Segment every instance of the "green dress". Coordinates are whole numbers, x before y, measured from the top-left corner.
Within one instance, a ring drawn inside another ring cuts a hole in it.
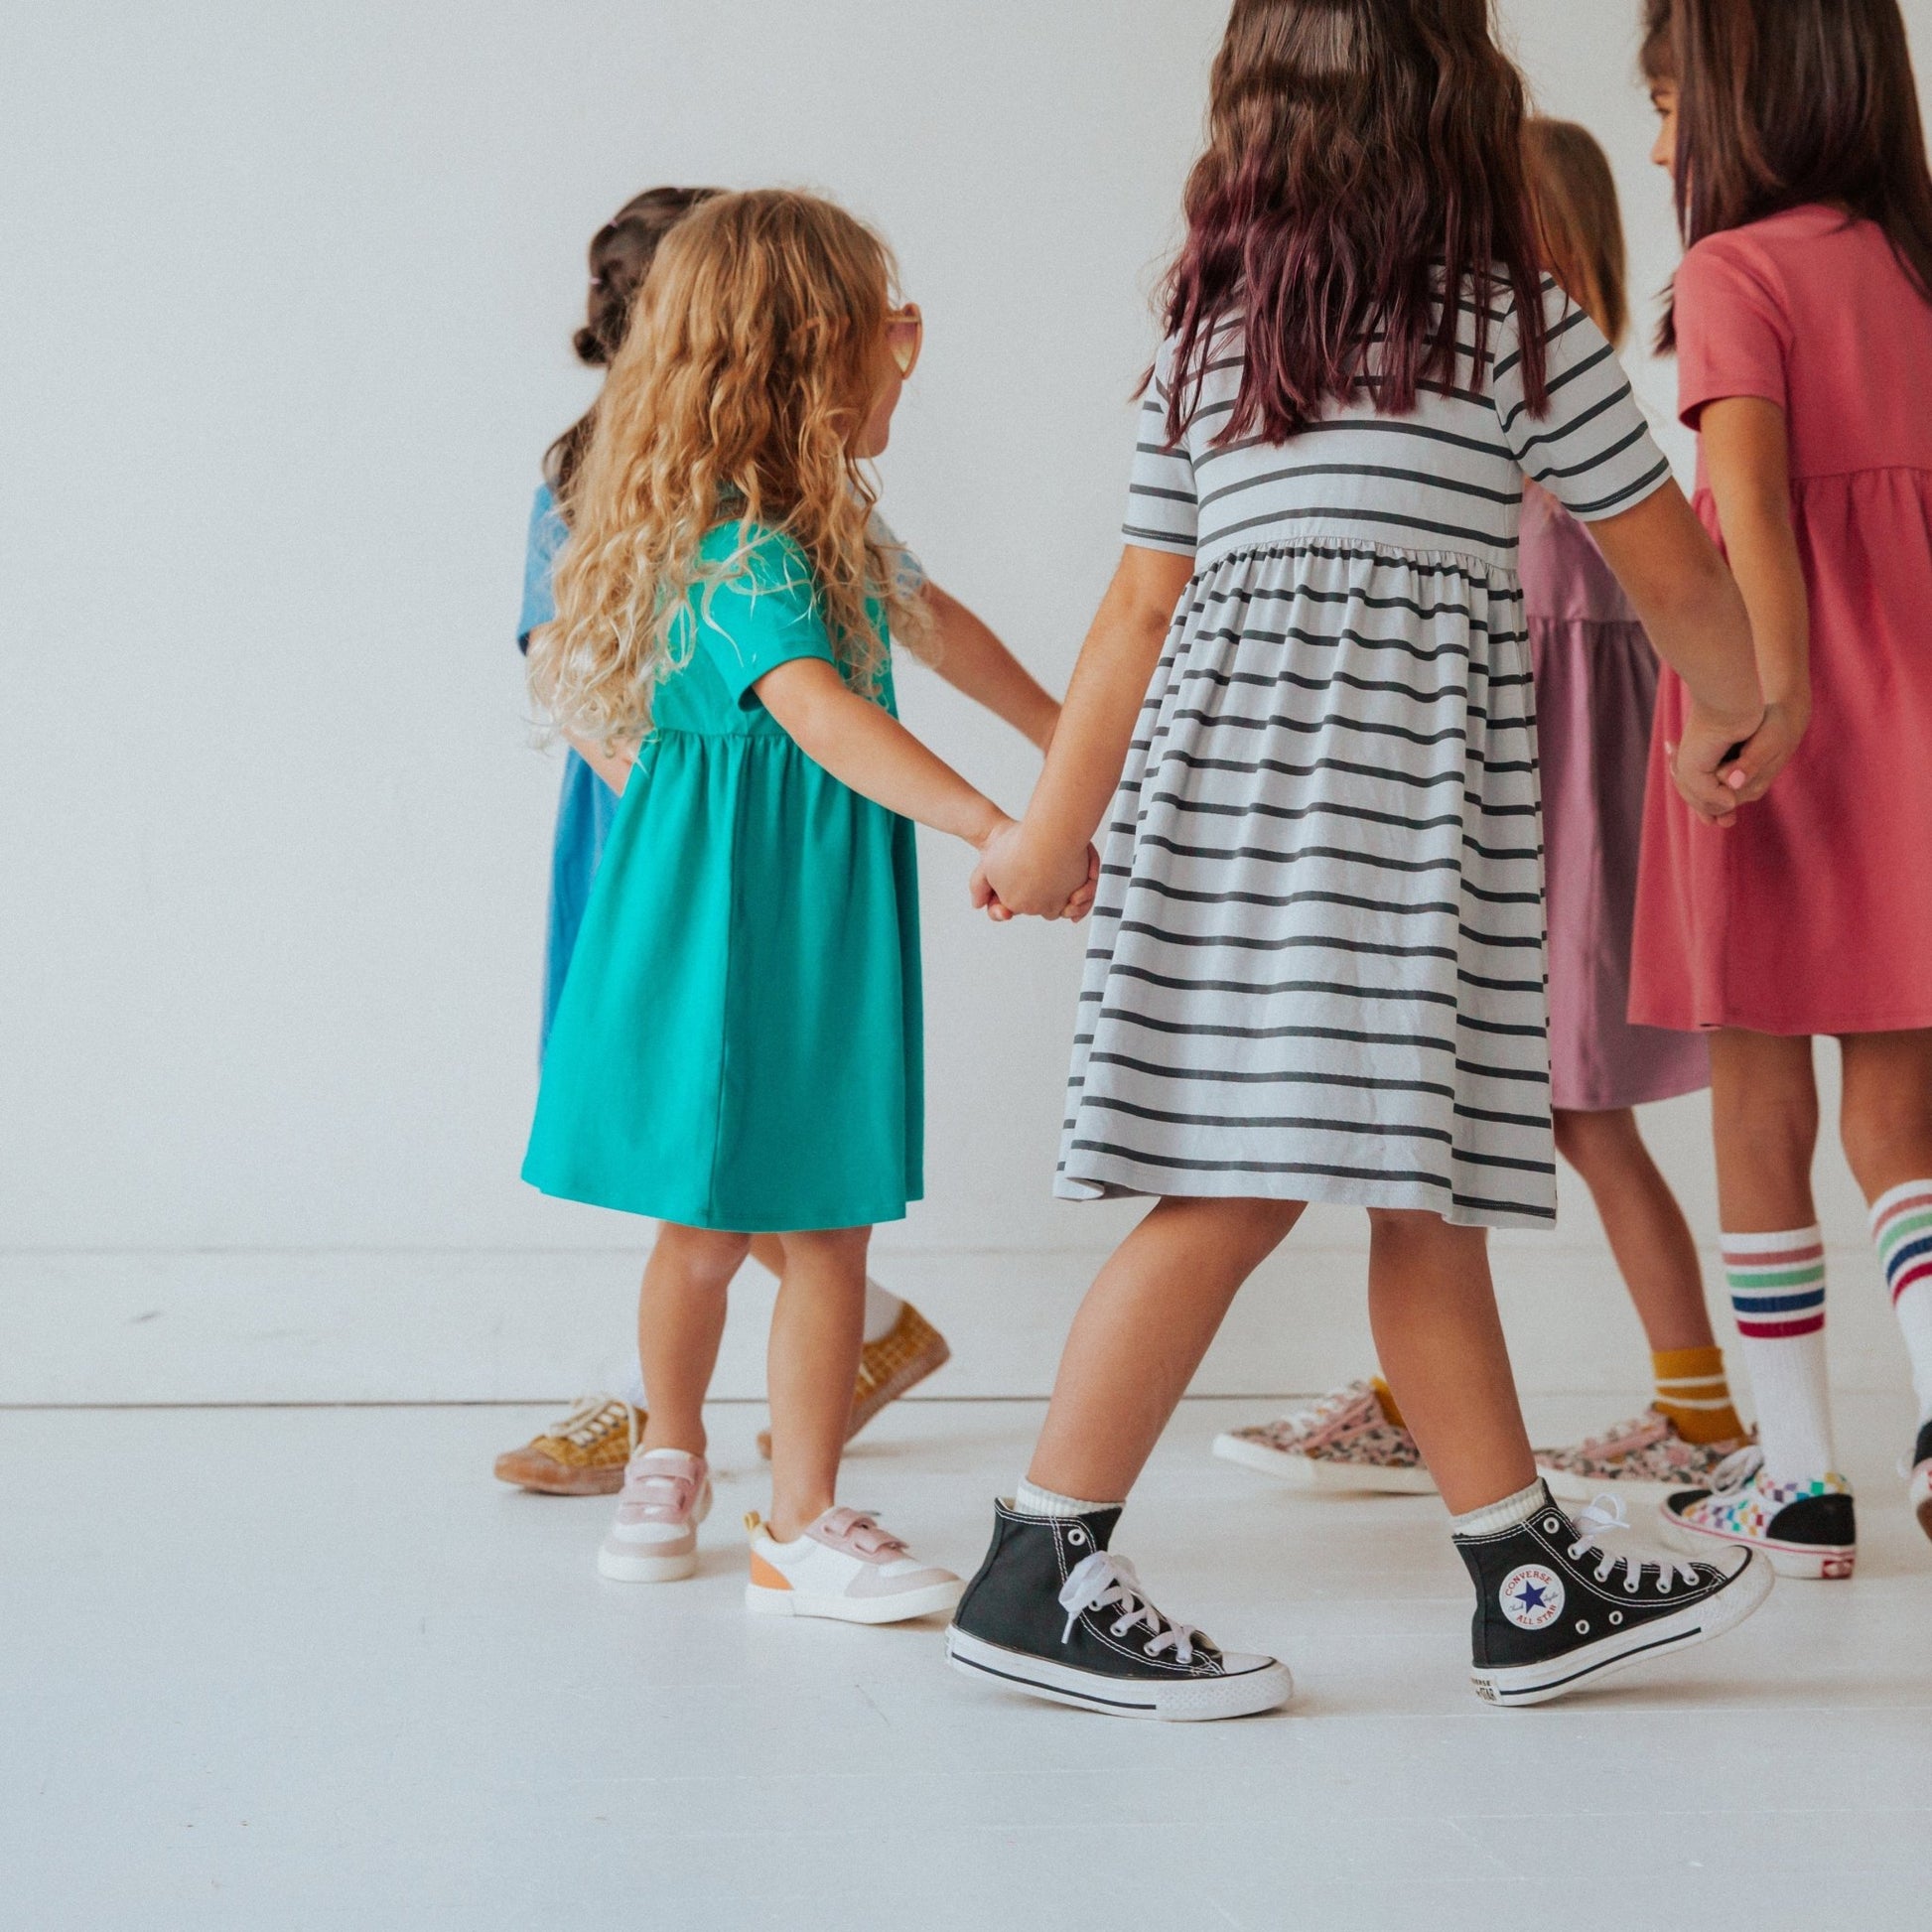
[[[760,531],[734,578],[689,600],[688,660],[656,688],[652,730],[627,783],[593,890],[550,1038],[523,1178],[550,1194],[698,1227],[752,1233],[856,1227],[899,1218],[922,1191],[923,1076],[915,849],[912,823],[858,795],[815,763],[776,723],[750,687],[781,663],[803,657],[836,661],[804,552],[783,534]],[[707,564],[731,560],[748,540],[745,524],[714,528],[701,549]],[[889,671],[878,698],[895,710]]]

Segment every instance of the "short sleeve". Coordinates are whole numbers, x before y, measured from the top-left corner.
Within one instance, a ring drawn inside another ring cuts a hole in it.
[[[759,680],[787,661],[813,657],[836,665],[838,661],[822,615],[808,559],[794,540],[766,531],[730,556],[734,573],[715,585],[701,585],[691,594],[696,613],[695,651],[709,662],[723,680],[735,702],[743,705]]]
[[[521,611],[517,634],[518,648],[526,652],[531,632],[555,620],[556,614],[552,578],[556,561],[567,539],[568,529],[548,483],[538,486],[529,520]]]
[[[1170,444],[1167,426],[1173,362],[1173,341],[1163,345],[1139,415],[1137,445],[1130,481],[1128,508],[1122,534],[1131,546],[1193,556],[1197,550],[1198,502],[1191,455],[1183,442],[1178,448]]]
[[[1682,422],[1695,430],[1704,406],[1730,397],[1756,397],[1788,407],[1787,372],[1791,334],[1786,311],[1766,276],[1732,236],[1719,234],[1692,248],[1681,265],[1674,285],[1679,360],[1679,409]]]
[[[886,553],[894,569],[897,589],[901,596],[909,600],[918,596],[926,589],[929,579],[920,559],[896,533],[883,514],[875,511],[872,520],[872,538]]]
[[[1656,442],[1614,350],[1591,319],[1551,280],[1546,279],[1542,299],[1549,408],[1543,416],[1533,415],[1523,390],[1519,315],[1513,307],[1498,340],[1491,389],[1504,437],[1523,472],[1583,522],[1601,520],[1630,509],[1671,480],[1670,466]]]

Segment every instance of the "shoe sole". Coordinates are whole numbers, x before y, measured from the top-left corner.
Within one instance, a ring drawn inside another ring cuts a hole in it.
[[[1438,1494],[1438,1486],[1426,1468],[1402,1469],[1377,1469],[1360,1465],[1330,1462],[1271,1449],[1227,1433],[1215,1438],[1211,1450],[1216,1456],[1275,1477],[1288,1486],[1303,1489],[1401,1494]]]
[[[895,1596],[872,1598],[850,1598],[773,1588],[752,1584],[746,1585],[746,1608],[756,1614],[819,1618],[869,1625],[881,1625],[915,1619],[954,1609],[965,1588],[961,1580]]]
[[[1676,1613],[1607,1637],[1540,1665],[1472,1671],[1471,1680],[1479,1698],[1493,1706],[1511,1708],[1551,1702],[1587,1687],[1602,1676],[1676,1653],[1725,1635],[1757,1611],[1775,1585],[1772,1567],[1755,1554],[1725,1589]]]
[[[1763,1556],[1777,1575],[1799,1581],[1844,1581],[1854,1577],[1858,1545],[1834,1546],[1781,1543],[1697,1527],[1661,1507],[1656,1516],[1663,1541],[1686,1555],[1708,1560],[1713,1546],[1744,1549]]]
[[[628,1584],[655,1584],[688,1580],[696,1574],[699,1559],[695,1550],[681,1555],[651,1558],[613,1554],[608,1548],[601,1547],[598,1559],[599,1574],[612,1581]]]
[[[497,1480],[529,1493],[578,1497],[616,1494],[621,1491],[624,1467],[621,1464],[609,1469],[570,1471],[560,1469],[555,1475],[517,1472],[506,1457],[498,1460],[493,1471]]]
[[[1076,1669],[986,1642],[954,1627],[947,1632],[947,1657],[956,1671],[1048,1701],[1113,1717],[1166,1722],[1209,1722],[1257,1715],[1286,1706],[1295,1692],[1289,1668],[1278,1662],[1234,1676],[1143,1685]]]

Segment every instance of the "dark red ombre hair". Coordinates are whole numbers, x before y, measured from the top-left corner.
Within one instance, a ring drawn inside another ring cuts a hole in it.
[[[1478,367],[1494,326],[1491,295],[1513,292],[1520,315],[1540,321],[1542,270],[1522,158],[1524,83],[1491,37],[1489,0],[1236,0],[1212,76],[1208,145],[1186,185],[1187,238],[1168,284],[1168,333],[1178,341],[1168,430],[1177,440],[1192,412],[1217,328],[1237,318],[1245,329],[1246,364],[1237,405],[1219,440],[1287,441],[1368,378],[1384,413],[1410,414],[1423,387],[1458,385],[1458,299],[1471,299]],[[1522,334],[1522,382],[1533,414],[1547,408],[1543,331],[1530,326]]]
[[[1879,225],[1912,284],[1932,300],[1932,186],[1906,32],[1896,0],[1646,0],[1643,64],[1648,80],[1678,87],[1678,137],[1674,192],[1685,244],[1794,207],[1821,204]],[[1675,346],[1674,307],[1665,317],[1659,346]]]

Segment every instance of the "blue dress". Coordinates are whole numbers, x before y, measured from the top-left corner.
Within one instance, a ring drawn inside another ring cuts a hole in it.
[[[567,757],[553,841],[545,961],[540,1051],[546,1050],[600,862],[618,812],[620,798],[573,750]],[[529,523],[518,644],[526,653],[531,632],[556,618],[551,576],[569,531],[547,482],[536,490]],[[916,593],[926,581],[920,564],[879,518],[876,530],[879,539],[897,554],[901,584],[908,594]]]

